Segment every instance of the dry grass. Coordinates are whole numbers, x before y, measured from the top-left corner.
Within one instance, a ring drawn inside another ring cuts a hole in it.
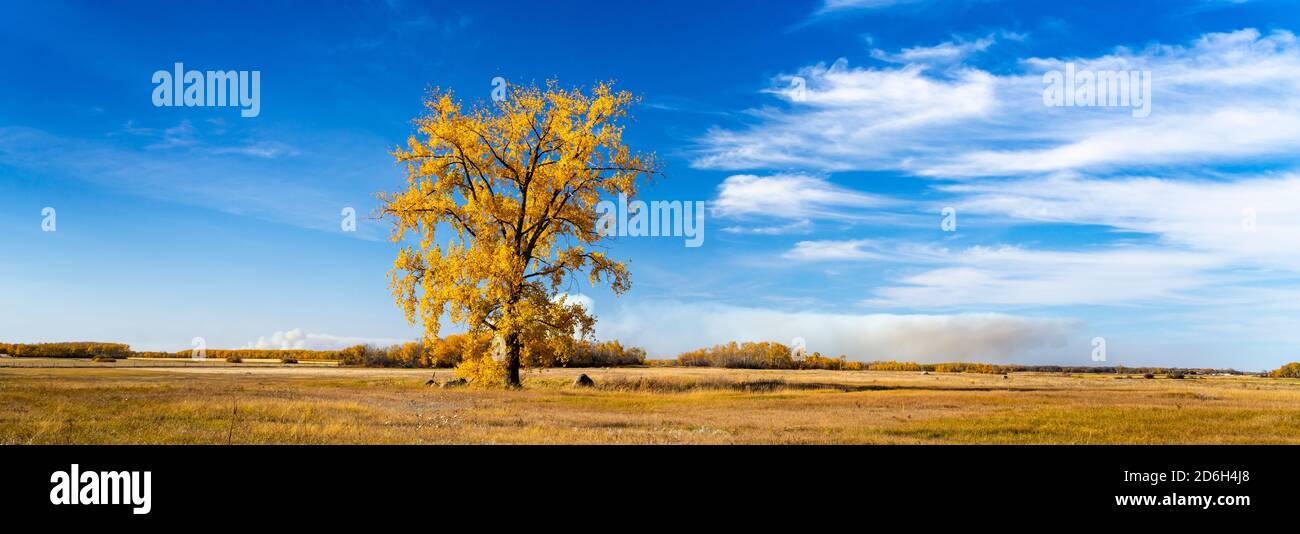
[[[452,377],[448,371],[209,363],[145,367],[133,360],[68,367],[31,367],[41,362],[7,359],[0,364],[0,443],[875,443],[1300,443],[1300,380],[1245,377],[1214,377],[1178,380],[1032,374],[994,375],[824,371],[777,371],[663,367],[530,371],[523,391],[430,388],[423,384],[433,375],[441,382]],[[579,372],[595,378],[596,388],[570,387]]]

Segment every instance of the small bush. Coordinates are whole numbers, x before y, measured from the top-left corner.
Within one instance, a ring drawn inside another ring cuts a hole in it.
[[[237,355],[230,355],[225,358],[225,362],[234,363],[242,363],[242,358]]]
[[[772,342],[750,342],[738,343],[733,341],[727,344],[683,353],[677,357],[677,365],[691,367],[714,367],[756,369],[794,369],[797,365],[790,348],[783,344]]]
[[[224,359],[231,356],[237,356],[241,358],[275,360],[287,358],[303,361],[336,360],[341,359],[341,351],[331,351],[291,349],[287,350],[277,349],[207,349],[203,355],[208,359]],[[193,350],[187,349],[172,353],[161,353],[164,357],[191,358]]]
[[[867,369],[875,371],[897,371],[916,372],[927,371],[926,367],[920,364],[911,362],[900,362],[891,360],[889,361],[875,361],[867,363]]]
[[[112,357],[108,356],[95,356],[91,358],[91,362],[102,363],[111,363],[116,361],[116,359]]]
[[[91,342],[62,342],[56,343],[22,344],[0,343],[0,353],[7,354],[16,357],[73,358],[93,358],[99,356],[117,359],[127,358],[132,352],[127,344]]]
[[[297,364],[298,360],[294,358],[290,357],[286,357],[288,358],[283,358],[279,360],[283,364]]]
[[[492,356],[485,354],[466,357],[455,367],[455,375],[479,387],[498,387],[505,384],[506,370],[505,362],[497,361]]]
[[[1143,375],[1144,380],[1145,379],[1154,379],[1155,377],[1155,375],[1151,373],[1147,373]]]
[[[1300,362],[1292,362],[1282,366],[1278,369],[1270,372],[1267,376],[1275,378],[1300,378]]]
[[[656,393],[680,393],[703,390],[731,390],[749,392],[770,392],[785,389],[789,386],[784,380],[733,381],[720,378],[694,379],[666,378],[637,378],[611,377],[601,381],[596,387],[601,390],[614,391],[640,391]]]
[[[1185,379],[1185,373],[1181,371],[1170,371],[1167,376],[1171,379]]]

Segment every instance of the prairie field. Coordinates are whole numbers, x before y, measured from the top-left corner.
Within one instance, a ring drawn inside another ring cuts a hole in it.
[[[1242,376],[1145,379],[1139,375],[1013,373],[1009,375],[869,371],[759,370],[665,367],[529,370],[522,391],[426,386],[431,379],[441,383],[453,377],[449,370],[349,368],[318,364],[299,364],[129,360],[114,362],[0,358],[0,444],[710,444],[1141,444],[1300,443],[1300,381]],[[596,387],[578,388],[571,384],[583,372],[595,380]]]

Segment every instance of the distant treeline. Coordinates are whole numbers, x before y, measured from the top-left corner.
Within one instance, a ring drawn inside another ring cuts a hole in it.
[[[330,350],[274,349],[206,349],[203,353],[204,357],[210,359],[268,359],[281,360],[285,359],[302,360],[337,360],[341,351]],[[146,356],[142,353],[139,357],[158,357],[191,358],[194,351],[186,349],[173,353],[150,353]]]
[[[966,362],[924,364],[893,361],[850,361],[843,355],[833,358],[816,353],[800,356],[787,345],[774,342],[732,342],[725,344],[683,353],[671,362],[681,366],[753,369],[793,369],[860,370],[1002,374],[1014,372],[1134,374],[1248,374],[1230,369],[1104,366],[1006,365]],[[247,359],[296,360],[303,361],[337,360],[343,365],[372,367],[451,368],[460,363],[466,354],[483,354],[492,350],[491,337],[455,334],[438,339],[431,343],[413,342],[389,346],[358,345],[339,350],[212,349],[205,351],[206,358],[236,361]],[[603,342],[583,341],[576,342],[569,354],[558,354],[544,350],[525,351],[523,362],[526,367],[612,367],[650,364],[643,349],[624,346],[616,340]],[[30,344],[0,343],[0,353],[18,357],[77,358],[109,357],[118,359],[131,357],[190,358],[192,351],[187,349],[175,352],[133,352],[127,344],[94,342],[62,342]],[[1300,363],[1293,362],[1265,374],[1275,378],[1300,378]]]
[[[84,358],[101,357],[126,358],[132,354],[129,345],[116,343],[84,342],[61,342],[57,343],[22,344],[0,343],[0,354],[6,354],[16,357],[68,358]]]
[[[1270,372],[1268,376],[1275,378],[1300,378],[1300,362],[1292,362]]]
[[[755,369],[797,369],[860,370],[1002,374],[1010,372],[1149,374],[1166,374],[1176,372],[1187,374],[1245,374],[1235,370],[1142,367],[1108,366],[1077,366],[996,364],[961,362],[927,364],[892,361],[848,361],[846,356],[831,358],[816,352],[800,357],[788,346],[774,342],[732,342],[684,353],[677,357],[676,364],[683,366]],[[1300,377],[1300,364],[1291,364],[1297,367],[1291,371]]]
[[[683,353],[676,358],[677,365],[692,367],[715,367],[749,369],[790,369],[861,370],[1001,373],[1009,371],[1009,367],[972,363],[919,364],[907,362],[885,361],[870,362],[850,361],[843,355],[834,358],[824,356],[817,352],[805,355],[796,354],[789,346],[775,342],[732,342],[725,344]]]
[[[292,359],[301,361],[338,360],[342,365],[372,367],[418,368],[452,368],[461,362],[466,354],[483,354],[492,351],[491,337],[452,334],[438,339],[431,343],[412,342],[384,347],[373,345],[358,345],[336,350],[210,349],[205,352],[206,358],[221,359]],[[639,348],[625,347],[617,341],[598,342],[580,341],[575,344],[573,353],[566,356],[540,351],[531,351],[524,355],[524,365],[531,367],[600,367],[642,365],[646,364],[646,352]],[[192,350],[183,350],[173,354],[162,353],[164,357],[190,358]]]
[[[373,367],[396,367],[451,368],[456,366],[469,354],[486,354],[492,351],[491,338],[466,334],[453,334],[435,340],[431,343],[414,342],[384,347],[369,345],[359,345],[343,349],[338,358],[343,365],[351,365]],[[575,344],[571,354],[563,355],[541,350],[526,351],[521,360],[525,367],[609,367],[647,364],[645,350],[634,347],[625,347],[616,340],[606,342],[580,341]]]

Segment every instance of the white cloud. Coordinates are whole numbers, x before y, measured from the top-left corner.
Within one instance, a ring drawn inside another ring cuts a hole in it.
[[[645,348],[655,357],[672,357],[684,351],[732,341],[775,341],[789,344],[795,337],[804,337],[810,350],[833,356],[843,354],[857,360],[896,359],[914,361],[949,361],[960,360],[1005,361],[1019,357],[1041,361],[1046,357],[1059,357],[1081,323],[1073,319],[1028,317],[1000,314],[916,315],[872,314],[838,314],[807,311],[793,312],[707,303],[695,304],[666,301],[647,301],[603,317],[597,328],[600,339],[616,339]]]
[[[1158,164],[1189,166],[1208,163],[1254,161],[1261,157],[1288,157],[1300,148],[1300,42],[1290,32],[1278,31],[1265,35],[1251,28],[1234,32],[1205,34],[1187,45],[1152,45],[1138,51],[1120,48],[1109,54],[1090,58],[1031,58],[1021,61],[1022,72],[997,75],[959,63],[940,69],[931,64],[937,59],[961,57],[986,46],[980,41],[911,48],[895,53],[876,51],[875,56],[903,64],[887,68],[850,67],[843,59],[828,67],[821,64],[802,68],[795,75],[779,77],[770,92],[787,101],[785,107],[754,110],[755,123],[741,129],[711,129],[701,140],[702,147],[694,166],[723,169],[796,168],[827,170],[899,170],[925,176],[944,177],[992,176]],[[1152,76],[1151,115],[1137,119],[1125,108],[1046,107],[1042,100],[1044,71],[1062,70],[1068,61],[1081,70],[1148,70]],[[789,81],[796,75],[806,80],[805,100]]]
[[[564,304],[577,304],[589,312],[593,311],[595,305],[594,300],[590,297],[581,293],[570,294],[566,293],[559,293],[552,299],[556,302]]]
[[[794,248],[782,256],[788,259],[803,261],[824,261],[847,260],[880,259],[883,257],[874,249],[877,243],[870,240],[847,240],[843,241],[827,240],[819,241],[802,241],[797,243]]]
[[[1295,134],[1300,128],[1300,114],[1292,110],[1282,113],[1275,109],[1242,109],[1238,108],[1201,114],[1178,115],[1139,124],[1121,124],[1098,130],[1071,142],[1050,148],[1000,151],[982,150],[969,152],[923,170],[920,174],[938,176],[1012,175],[1115,166],[1121,164],[1174,164],[1194,160],[1208,163],[1237,160],[1260,154],[1276,153],[1300,147],[1300,139]]]
[[[886,242],[856,239],[802,240],[782,255],[787,260],[807,263],[859,261],[868,266],[890,261],[889,281],[862,298],[865,305],[897,309],[988,309],[1092,305],[1214,310],[1216,306],[1269,306],[1263,287],[1291,289],[1300,270],[1300,212],[1292,205],[1300,195],[1300,177],[1293,173],[1250,175],[1223,165],[1293,164],[1300,142],[1300,45],[1293,33],[1249,30],[1206,34],[1185,45],[1155,45],[1088,58],[1032,58],[1021,61],[1022,72],[996,75],[958,64],[940,68],[938,59],[964,56],[987,45],[955,42],[875,55],[902,65],[883,69],[851,68],[844,62],[799,70],[807,79],[807,98],[802,100],[779,79],[773,92],[788,102],[786,107],[758,110],[750,128],[710,131],[695,165],[718,168],[801,168],[821,170],[900,170],[921,176],[954,179],[933,184],[931,191],[949,197],[934,201],[963,213],[963,235],[931,237],[957,243],[976,225],[1031,226],[1046,242],[949,248],[908,244],[902,235]],[[1153,114],[1137,119],[1126,109],[1044,107],[1042,72],[1063,68],[1068,61],[1081,70],[1150,70],[1153,77]],[[1057,224],[1100,226],[1079,231],[1088,240],[1076,245],[1049,232]],[[1134,167],[1148,174],[1154,165],[1164,176],[1132,176]]]
[[[299,328],[285,331],[277,331],[269,336],[259,337],[256,341],[245,344],[242,348],[247,349],[274,350],[336,350],[361,344],[384,346],[405,343],[411,340],[338,336],[327,334],[305,333]]]
[[[710,203],[712,215],[720,217],[740,217],[753,215],[783,219],[853,219],[862,217],[864,210],[900,204],[892,199],[837,186],[822,178],[795,174],[785,174],[762,176],[744,174],[729,176],[718,188],[718,196]]]
[[[794,76],[778,78],[777,88],[769,91],[787,101],[790,108],[753,110],[758,123],[744,130],[712,129],[701,139],[702,153],[691,164],[702,168],[731,169],[800,167],[833,170],[897,167],[907,151],[925,152],[931,138],[943,139],[947,126],[987,115],[994,109],[994,77],[976,69],[958,69],[943,79],[925,75],[925,66],[913,65],[882,69],[851,68],[844,58],[829,66],[820,64],[802,69],[796,75],[806,81],[802,90],[791,82]]]
[[[737,234],[770,235],[805,234],[813,232],[814,226],[811,220],[805,219],[785,224],[750,226],[746,226],[738,225],[725,227],[721,230],[726,233]]]
[[[276,155],[296,153],[290,146],[276,143],[254,144],[246,155],[259,157],[227,157],[214,153],[211,146],[198,146],[183,150],[134,149],[120,137],[109,140],[82,140],[57,136],[43,130],[16,126],[0,126],[0,166],[9,166],[40,175],[70,177],[142,197],[336,233],[340,232],[340,208],[353,205],[360,214],[369,209],[375,185],[364,185],[360,177],[382,175],[386,164],[383,146],[373,141],[327,137],[312,140],[315,152],[307,171],[288,169],[259,151],[273,151]],[[347,235],[377,241],[384,241],[388,231],[381,225],[358,219],[357,232]],[[184,126],[173,135],[183,136]],[[367,152],[366,145],[379,148]],[[79,154],[75,159],[66,154]]]
[[[224,155],[228,154],[241,155],[266,159],[273,159],[285,156],[295,156],[299,153],[296,149],[284,143],[272,141],[260,141],[242,145],[213,147],[205,149],[208,153],[216,155]]]
[[[915,3],[923,0],[826,0],[817,13],[822,14],[840,12],[855,10],[868,10],[885,8],[903,4]]]
[[[1046,251],[1004,246],[1000,247],[972,247],[959,251],[933,250],[933,260],[918,273],[898,279],[895,284],[877,288],[874,297],[865,300],[862,304],[877,307],[917,309],[936,309],[997,306],[1028,306],[1162,304],[1192,300],[1188,293],[1212,283],[1217,279],[1208,271],[1223,266],[1222,262],[1207,254],[1126,247],[1115,247],[1083,251]]]
[[[960,61],[973,54],[984,51],[995,43],[997,39],[992,35],[973,40],[958,39],[931,46],[918,46],[905,48],[896,53],[890,53],[882,49],[873,49],[871,53],[872,57],[879,60],[893,63],[908,64],[944,64]]]
[[[1300,272],[1300,213],[1293,206],[1300,194],[1300,175],[1286,173],[1235,180],[1180,180],[1139,177],[1102,179],[1067,175],[1007,181],[964,182],[937,188],[959,196],[950,202],[967,218],[967,225],[1082,224],[1102,226],[1107,233],[1123,232],[1124,238],[1071,247],[1062,243],[1053,250],[1004,245],[952,249],[894,239],[885,242],[861,239],[800,241],[782,255],[785,259],[806,262],[892,262],[894,277],[862,302],[870,306],[915,309],[948,309],[977,306],[1178,305],[1266,306],[1271,297],[1256,290],[1260,284],[1294,283]]]
[[[1300,271],[1300,211],[1295,208],[1300,195],[1300,174],[1286,173],[1269,176],[1240,177],[1234,181],[1202,179],[1181,180],[1140,177],[1102,179],[1073,176],[1057,176],[1010,181],[964,183],[941,188],[962,195],[956,206],[963,213],[996,215],[1024,222],[1041,222],[1103,225],[1117,230],[1149,234],[1158,238],[1153,247],[1212,255],[1226,266],[1262,268],[1295,273]]]
[[[172,148],[191,147],[199,143],[197,136],[197,131],[190,120],[184,120],[176,126],[164,129],[162,137],[159,141],[146,147],[150,149],[165,149]],[[132,128],[129,120],[126,131],[138,134],[146,134],[151,131],[147,129]]]

